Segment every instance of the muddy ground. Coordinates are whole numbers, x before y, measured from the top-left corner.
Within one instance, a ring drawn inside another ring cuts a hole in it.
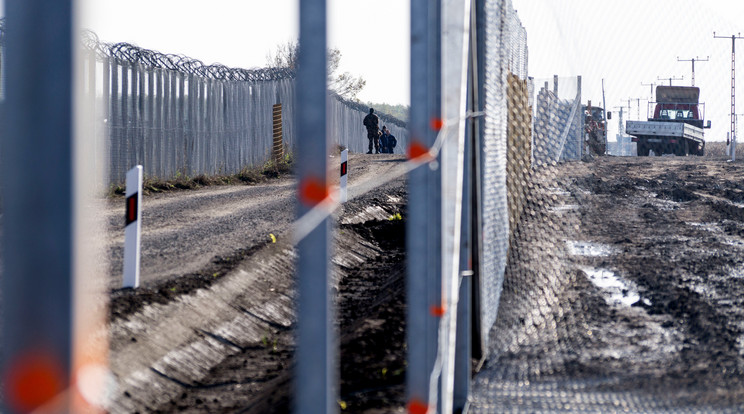
[[[677,412],[681,411],[742,412],[744,404],[744,164],[698,157],[622,158],[607,157],[586,162],[567,163],[535,172],[527,203],[511,244],[498,319],[490,335],[490,354],[481,370],[473,375],[472,412]],[[258,248],[224,269],[226,273],[208,286],[175,296],[170,285],[151,285],[149,292],[159,299],[147,298],[139,309],[112,315],[112,357],[121,387],[110,409],[115,412],[287,412],[290,408],[293,338],[292,248],[279,242]],[[343,412],[366,413],[404,412],[405,340],[404,248],[405,180],[400,180],[350,202],[336,218],[339,228],[336,253],[341,379],[339,409]],[[219,321],[199,320],[203,302],[224,316]],[[170,326],[168,335],[154,334],[153,326]],[[169,350],[152,351],[173,342]],[[400,211],[402,220],[388,220]]]
[[[492,356],[474,382],[474,412],[532,411],[537,412],[677,412],[682,410],[740,412],[744,403],[744,165],[696,157],[620,158],[609,157],[587,162],[563,164],[536,174],[536,184],[512,246],[497,323],[491,333]]]
[[[291,245],[290,232],[277,232],[277,242],[259,242],[212,258],[202,270],[175,277],[150,278],[140,290],[113,289],[110,312],[111,364],[119,386],[108,408],[111,412],[290,412],[295,294],[293,276],[295,253]],[[337,229],[335,240],[334,273],[340,349],[339,365],[341,381],[339,407],[347,412],[391,412],[392,407],[403,408],[405,297],[404,293],[406,192],[405,179],[397,178],[379,188],[371,188],[365,177],[377,180],[402,160],[377,157],[367,164],[355,163],[360,173],[366,166],[369,175],[357,174],[350,192],[351,200],[340,208],[334,216]],[[240,189],[205,189],[200,197],[211,200],[213,195],[243,193]],[[177,203],[178,195],[171,196],[166,204]]]

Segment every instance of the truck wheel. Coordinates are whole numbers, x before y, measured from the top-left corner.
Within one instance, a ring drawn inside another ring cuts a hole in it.
[[[637,155],[640,156],[648,156],[649,154],[649,147],[645,145],[638,143],[637,146]]]
[[[701,143],[703,144],[698,144],[698,148],[696,152],[696,155],[700,156],[704,156],[704,153],[705,143]]]
[[[687,139],[683,139],[682,141],[678,143],[675,153],[676,156],[687,156],[689,153],[689,144]]]

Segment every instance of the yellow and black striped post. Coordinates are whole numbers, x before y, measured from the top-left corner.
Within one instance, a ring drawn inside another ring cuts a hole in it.
[[[283,158],[284,155],[282,121],[282,103],[273,105],[272,109],[273,113],[273,137],[272,158],[275,163],[279,163]]]

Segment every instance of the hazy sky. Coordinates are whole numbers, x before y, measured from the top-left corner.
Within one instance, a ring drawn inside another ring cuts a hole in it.
[[[701,100],[706,103],[706,118],[712,120],[713,128],[705,134],[708,140],[724,140],[730,127],[731,73],[731,39],[713,39],[713,34],[728,36],[744,31],[744,0],[631,0],[615,1],[583,0],[511,0],[527,30],[529,53],[529,75],[539,78],[570,75],[582,75],[583,100],[591,99],[594,104],[601,103],[601,79],[605,79],[607,109],[613,111],[613,119],[610,123],[610,133],[613,138],[617,128],[617,105],[627,105],[627,98],[649,98],[650,88],[641,83],[669,84],[669,80],[661,81],[657,77],[684,77],[684,80],[674,81],[674,85],[691,85],[691,62],[678,62],[677,59],[710,58],[708,62],[696,62],[695,85],[701,87]],[[744,86],[737,93],[737,112],[744,113]],[[744,61],[744,39],[737,41],[738,61]],[[630,116],[637,120],[636,99],[632,99]],[[737,85],[744,85],[744,70],[738,74]],[[641,100],[641,118],[646,118],[646,103]]]
[[[730,127],[731,39],[713,39],[713,32],[726,37],[744,31],[744,0],[511,0],[528,32],[529,74],[537,79],[583,75],[583,101],[591,99],[595,105],[601,102],[601,79],[605,79],[607,109],[614,113],[610,126],[611,138],[616,134],[618,106],[631,103],[630,118],[638,119],[637,98],[649,98],[651,89],[641,83],[669,84],[658,77],[685,77],[674,81],[674,85],[691,85],[691,64],[676,59],[710,58],[696,63],[696,86],[701,87],[701,100],[706,103],[706,118],[712,120],[713,128],[707,134],[707,139],[724,140]],[[267,54],[279,44],[296,39],[298,31],[298,0],[92,0],[78,0],[83,7],[83,25],[94,30],[106,42],[127,42],[168,53],[181,53],[206,62],[248,68],[265,66]],[[363,101],[405,103],[409,102],[409,2],[405,0],[328,0],[330,45],[342,51],[342,70],[366,78],[367,86],[360,96]],[[740,88],[737,111],[744,114],[744,88]],[[743,40],[736,43],[740,51],[739,62],[744,58]],[[646,117],[646,102],[641,100],[640,117]],[[744,81],[744,71],[740,71],[738,85]]]
[[[298,0],[156,0],[80,0],[84,10],[82,21],[84,26],[93,30],[106,42],[130,42],[142,47],[168,53],[180,53],[210,63],[220,63],[234,67],[250,68],[266,66],[266,55],[275,49],[277,45],[298,39]],[[329,46],[339,48],[342,54],[341,69],[363,78],[368,82],[360,98],[364,101],[408,104],[409,98],[409,5],[407,0],[328,0],[329,30]]]

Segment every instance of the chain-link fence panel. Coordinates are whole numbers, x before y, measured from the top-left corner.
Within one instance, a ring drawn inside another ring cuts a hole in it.
[[[580,77],[566,78],[560,78],[556,76],[551,80],[534,80],[535,88],[533,115],[535,123],[533,159],[536,165],[543,165],[558,161],[579,160],[583,153],[583,126],[582,122],[584,111],[582,110],[581,99]]]
[[[506,182],[507,170],[507,73],[511,67],[524,78],[527,71],[526,35],[509,1],[494,0],[485,2],[483,7],[485,30],[485,63],[483,85],[483,106],[485,115],[480,157],[482,161],[481,180],[482,242],[480,263],[481,271],[478,283],[477,312],[479,323],[481,347],[487,355],[489,347],[488,333],[496,320],[502,285],[508,247],[509,231],[509,220]]]
[[[510,1],[484,1],[486,20],[485,123],[482,146],[483,178],[483,259],[479,284],[481,329],[486,329],[484,366],[474,375],[471,412],[742,412],[744,405],[744,287],[742,276],[742,169],[721,159],[666,154],[655,157],[633,157],[635,151],[621,127],[617,144],[610,140],[609,157],[591,134],[598,120],[582,93],[582,74],[565,74],[548,79],[530,79],[516,64],[520,56],[519,32]]]

